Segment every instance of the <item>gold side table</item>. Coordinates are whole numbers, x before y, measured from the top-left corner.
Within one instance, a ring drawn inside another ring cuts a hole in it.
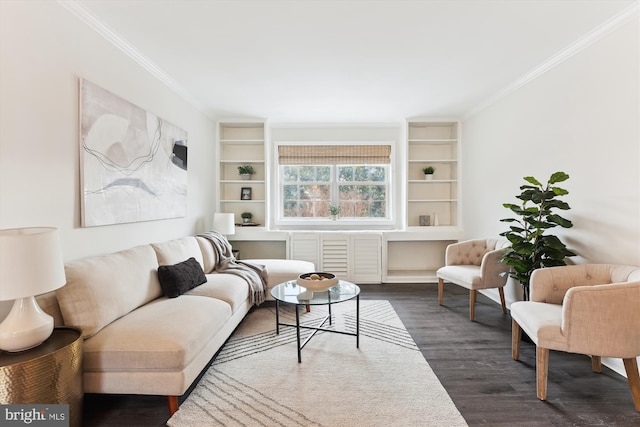
[[[82,422],[83,377],[82,366],[82,338],[80,329],[67,327],[55,328],[51,336],[43,343],[35,348],[15,353],[0,351],[0,404],[69,404],[70,426],[81,426]]]

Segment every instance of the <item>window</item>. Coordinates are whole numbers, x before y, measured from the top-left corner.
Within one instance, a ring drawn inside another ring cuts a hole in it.
[[[330,215],[330,205],[339,205],[341,219],[354,221],[389,220],[390,214],[389,185],[390,169],[389,163],[390,145],[280,145],[278,149],[281,204],[279,208],[281,221],[293,221],[328,220]]]

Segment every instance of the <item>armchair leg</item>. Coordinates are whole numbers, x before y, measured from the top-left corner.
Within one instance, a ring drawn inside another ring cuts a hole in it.
[[[519,356],[521,337],[521,329],[518,323],[514,320],[512,320],[512,357],[514,360],[518,360]]]
[[[635,409],[640,413],[640,378],[636,358],[627,358],[623,359],[624,365],[632,395],[634,403]]]
[[[593,372],[600,373],[601,373],[602,369],[601,361],[601,357],[599,356],[591,356],[592,368]]]
[[[499,293],[502,307],[503,314],[507,314],[507,311],[505,298],[504,291],[503,287],[499,287],[501,288],[498,288]]]
[[[537,395],[538,399],[542,400],[546,400],[547,390],[548,363],[549,357],[549,349],[542,348],[536,345],[536,363],[537,385]]]
[[[475,310],[475,306],[477,290],[470,290],[470,305],[469,309],[470,317],[470,321],[474,321]]]
[[[442,305],[443,303],[443,298],[444,282],[442,278],[439,278],[438,285],[438,299],[439,305]]]
[[[169,414],[171,417],[178,409],[179,404],[178,400],[178,396],[167,396],[168,400]]]

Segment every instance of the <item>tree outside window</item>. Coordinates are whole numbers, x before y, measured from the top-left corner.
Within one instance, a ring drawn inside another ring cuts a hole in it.
[[[289,219],[298,218],[329,218],[329,205],[334,204],[340,205],[340,218],[363,219],[383,219],[388,217],[388,166],[384,165],[287,165],[281,167],[281,176],[282,212],[283,218]]]

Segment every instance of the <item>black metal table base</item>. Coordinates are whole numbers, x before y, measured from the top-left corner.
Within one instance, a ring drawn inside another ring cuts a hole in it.
[[[356,336],[356,348],[359,348],[359,295],[356,296],[356,332],[354,333],[323,328],[328,319],[330,325],[332,325],[332,319],[331,304],[328,304],[328,310],[329,314],[323,318],[323,319],[316,327],[300,325],[299,304],[295,304],[296,324],[286,323],[281,323],[279,317],[279,311],[280,301],[276,299],[276,334],[279,334],[280,330],[280,326],[288,326],[296,328],[297,345],[298,363],[301,363],[301,351],[305,346],[318,331],[322,331],[352,336]],[[314,331],[301,343],[300,329],[309,329]],[[320,305],[315,305],[313,306],[317,307]]]

